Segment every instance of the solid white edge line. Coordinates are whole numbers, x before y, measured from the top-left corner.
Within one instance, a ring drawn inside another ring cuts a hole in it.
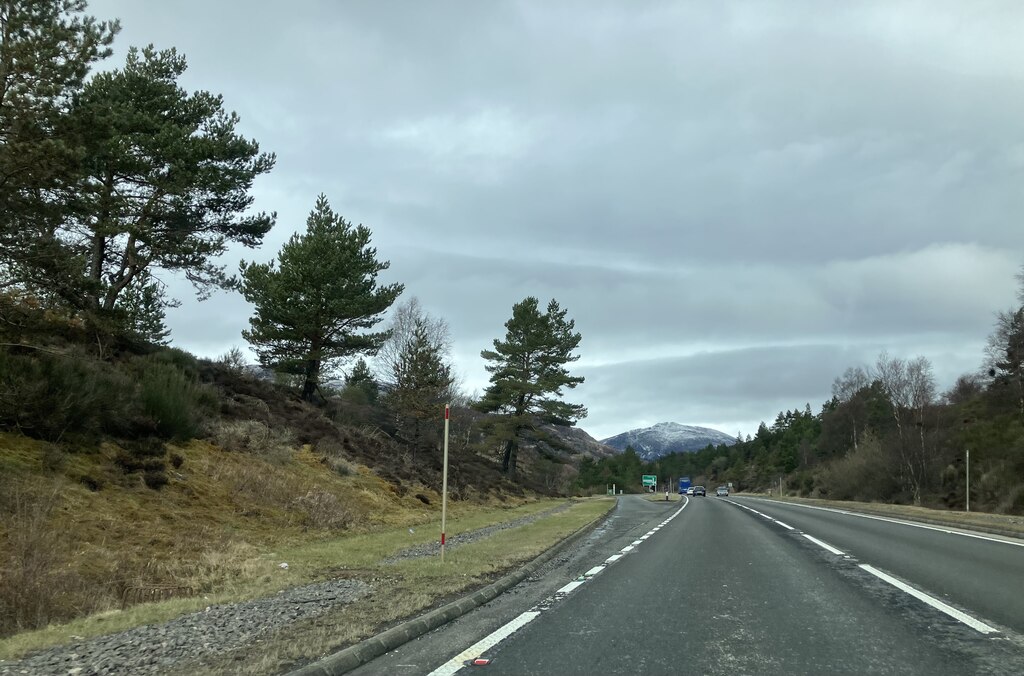
[[[802,532],[803,537],[811,541],[821,547],[827,550],[836,555],[845,555],[845,553],[830,545],[812,536]]]
[[[839,509],[791,502],[773,501],[777,504],[830,512],[850,516],[886,522],[966,537],[1015,546],[1024,547],[1024,540],[1016,541],[1012,539],[1005,539],[957,530],[951,530],[952,527],[940,527],[887,517],[878,516]],[[748,499],[759,500],[759,498],[746,498]]]
[[[998,630],[929,595],[922,592],[879,570],[867,564],[859,564],[860,568],[912,596],[983,634],[998,633]]]
[[[461,652],[433,671],[427,676],[452,676],[462,669],[467,661],[475,659],[502,641],[520,628],[540,615],[540,611],[529,611],[523,613],[465,650]],[[584,584],[585,580],[573,580],[554,593],[559,594],[566,594]],[[633,550],[638,541],[625,547],[618,554],[614,554],[606,559],[606,564],[611,563],[623,557],[624,553]],[[683,511],[689,502],[688,497],[683,505],[655,530],[665,525]],[[604,569],[605,565],[599,565],[586,572],[586,576],[594,575]]]
[[[466,661],[475,659],[541,614],[539,611],[527,611],[520,615],[452,658],[447,662],[431,672],[428,676],[451,676],[464,667]]]
[[[775,523],[789,530],[795,530],[793,527],[783,522],[776,520]]]
[[[563,587],[556,591],[556,594],[566,594],[574,590],[583,584],[584,584],[584,580],[574,580]]]

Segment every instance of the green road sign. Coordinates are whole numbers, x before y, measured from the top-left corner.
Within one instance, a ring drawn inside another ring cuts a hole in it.
[[[657,479],[656,475],[642,475],[642,484],[644,487],[653,486],[657,486]]]

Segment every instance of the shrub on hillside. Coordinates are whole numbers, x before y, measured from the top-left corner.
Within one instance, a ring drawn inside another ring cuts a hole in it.
[[[6,350],[0,353],[0,425],[18,429],[27,436],[56,442],[71,434],[93,435],[102,432],[117,432],[131,419],[136,388],[133,382],[123,373],[83,352],[73,351],[58,353],[39,351],[28,354],[16,354]]]
[[[295,441],[291,431],[286,428],[271,427],[259,421],[253,420],[230,421],[220,420],[212,425],[212,441],[224,450],[247,453],[278,464],[287,462],[293,455]]]
[[[853,500],[868,501],[885,500],[898,492],[898,484],[894,473],[878,439],[870,434],[865,434],[858,448],[850,451],[847,455],[832,462],[819,474],[818,485],[822,497],[838,500]]]
[[[304,513],[303,523],[305,527],[318,530],[343,530],[349,527],[354,519],[352,512],[332,493],[323,490],[315,489],[294,500],[294,506]]]
[[[1,487],[6,499],[0,507],[0,532],[7,532],[0,542],[0,637],[39,627],[97,609],[104,601],[102,596],[88,589],[67,563],[71,555],[64,537],[49,523],[61,500],[58,489],[32,492],[9,484]]]
[[[157,432],[165,439],[187,440],[195,437],[199,430],[199,423],[203,414],[212,410],[217,400],[213,391],[197,382],[196,376],[184,371],[176,364],[159,355],[140,360],[140,401],[144,413],[153,419]]]
[[[325,437],[316,441],[313,445],[313,452],[322,456],[322,462],[332,469],[338,476],[348,476],[352,474],[356,471],[355,465],[350,461],[343,442],[333,438]]]

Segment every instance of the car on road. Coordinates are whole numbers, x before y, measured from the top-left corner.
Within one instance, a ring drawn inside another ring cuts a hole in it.
[[[692,486],[688,487],[686,491],[686,495],[690,496],[694,495],[694,490],[696,489]]]
[[[716,497],[727,497],[729,494],[728,488],[723,486],[716,489]]]
[[[697,486],[693,488],[693,495],[696,496],[698,495],[706,497],[706,490],[704,486]]]

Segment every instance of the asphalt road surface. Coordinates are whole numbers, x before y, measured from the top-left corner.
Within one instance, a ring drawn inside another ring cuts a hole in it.
[[[626,496],[607,525],[543,574],[482,608],[363,667],[356,673],[431,674],[767,674],[1023,674],[1024,670],[1024,551],[1021,540],[969,536],[834,512],[748,498],[691,498],[684,506]]]

